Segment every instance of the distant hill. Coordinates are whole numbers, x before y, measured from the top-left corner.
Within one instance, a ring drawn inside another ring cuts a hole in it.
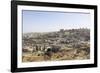
[[[69,30],[65,29],[67,30],[62,29],[58,31],[50,32],[45,32],[41,33],[37,32],[33,33],[35,32],[29,33],[24,33],[23,35],[23,39],[31,39],[29,38],[33,39],[31,38],[36,39],[43,39],[56,38],[62,38],[66,40],[76,40],[85,41],[89,41],[90,39],[90,29],[80,28],[82,29],[67,29]]]

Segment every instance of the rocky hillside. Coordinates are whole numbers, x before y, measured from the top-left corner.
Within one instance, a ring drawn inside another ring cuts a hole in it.
[[[36,33],[38,32],[32,33],[24,33],[23,36],[23,59],[24,63],[25,61],[37,61],[52,60],[64,60],[79,59],[89,59],[90,55],[90,30],[88,29],[83,28],[81,29],[68,29],[66,30],[62,29],[58,31],[50,32]],[[26,59],[28,58],[28,60]],[[28,57],[29,56],[29,59]]]

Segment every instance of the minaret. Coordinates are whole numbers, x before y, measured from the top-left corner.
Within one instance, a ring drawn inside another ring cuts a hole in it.
[[[64,29],[60,29],[60,33],[59,37],[62,38],[64,34]]]

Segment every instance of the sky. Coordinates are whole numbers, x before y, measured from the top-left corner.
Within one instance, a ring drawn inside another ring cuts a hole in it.
[[[91,22],[90,18],[91,18],[89,13],[83,13],[67,12],[57,12],[51,11],[53,12],[47,11],[49,12],[45,11],[39,11],[27,10],[23,10],[22,13],[22,19],[23,29],[23,33],[36,32],[46,32],[59,31],[61,29],[70,29],[85,28],[90,28]]]

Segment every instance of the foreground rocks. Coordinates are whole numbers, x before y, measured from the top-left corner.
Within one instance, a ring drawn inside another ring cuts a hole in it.
[[[23,54],[23,62],[32,62],[45,61],[53,61],[66,60],[81,60],[90,59],[90,53],[87,51],[82,49],[78,50],[80,49],[72,49],[68,50],[60,50],[60,51],[55,53],[53,52],[49,52],[49,55],[44,53],[37,54],[33,53],[27,53]]]

